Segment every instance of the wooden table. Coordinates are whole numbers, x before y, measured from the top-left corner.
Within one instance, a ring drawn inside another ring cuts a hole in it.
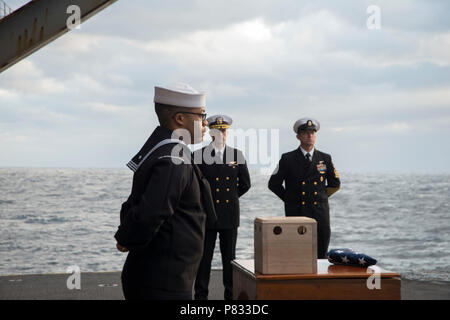
[[[238,300],[312,300],[325,299],[358,300],[369,300],[374,299],[397,300],[401,298],[401,281],[400,274],[385,270],[377,266],[365,268],[349,266],[333,265],[325,259],[318,259],[317,274],[298,274],[264,275],[254,271],[254,260],[232,260],[233,272],[233,299]]]

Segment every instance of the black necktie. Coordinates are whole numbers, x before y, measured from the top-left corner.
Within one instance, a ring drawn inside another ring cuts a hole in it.
[[[305,170],[309,170],[311,163],[311,155],[308,153],[306,153],[305,158],[306,159]]]
[[[311,161],[311,155],[308,153],[307,152],[305,156],[306,156],[307,163],[309,164]]]
[[[216,153],[215,160],[217,164],[222,164],[223,162],[222,157],[222,153],[223,152],[219,151]]]

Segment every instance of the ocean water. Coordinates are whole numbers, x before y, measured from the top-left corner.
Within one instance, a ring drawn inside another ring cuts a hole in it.
[[[82,272],[94,271],[118,271],[122,268],[126,255],[116,250],[113,236],[119,223],[120,204],[127,199],[131,188],[132,172],[126,169],[72,169],[0,168],[0,275],[43,273],[65,273],[69,266],[78,265]],[[330,212],[332,232],[330,248],[351,248],[374,257],[383,268],[401,273],[403,278],[428,281],[449,281],[450,251],[450,175],[367,174],[343,173],[341,175],[342,189],[330,198]],[[269,176],[252,173],[252,189],[241,198],[241,225],[239,229],[236,255],[238,259],[253,259],[253,220],[259,216],[284,216],[282,202],[266,188]],[[217,244],[212,268],[222,268]]]

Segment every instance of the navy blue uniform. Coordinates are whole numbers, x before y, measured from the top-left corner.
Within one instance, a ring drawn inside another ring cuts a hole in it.
[[[317,221],[318,240],[318,259],[326,258],[331,233],[329,215],[329,208],[328,197],[339,189],[340,185],[339,175],[335,169],[330,155],[315,149],[311,163],[308,163],[300,148],[282,155],[277,169],[271,177],[268,184],[269,189],[277,195],[285,204],[285,216],[304,216],[312,218]]]
[[[223,281],[225,288],[224,298],[227,299],[232,299],[232,273],[231,262],[235,257],[235,252],[237,236],[237,231],[240,221],[240,213],[239,198],[249,190],[250,186],[250,177],[248,169],[241,151],[227,146],[224,148],[223,163],[206,164],[204,160],[199,166],[210,185],[218,221],[214,224],[208,224],[206,228],[204,253],[200,266],[195,284],[195,299],[207,299],[208,295],[208,288],[212,261],[217,235],[219,232],[220,248],[222,256],[223,274]],[[206,155],[215,156],[215,152],[211,143],[210,145],[194,153],[194,159],[202,159],[202,155]]]
[[[202,185],[190,161],[191,155],[189,149],[182,149],[178,158],[172,155],[173,144],[167,144],[154,151],[140,166],[134,174],[131,194],[128,199],[122,206],[120,224],[115,237],[119,244],[130,249],[122,271],[122,283],[126,299],[192,299],[192,288],[200,261],[202,257],[206,214],[202,200],[208,193],[201,189]],[[171,138],[171,131],[163,127],[157,127],[140,151],[133,159],[136,164],[160,141]],[[211,193],[208,198],[212,206]]]

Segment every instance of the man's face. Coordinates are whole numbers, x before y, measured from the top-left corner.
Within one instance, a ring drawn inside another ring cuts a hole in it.
[[[214,142],[214,143],[217,147],[221,147],[225,145],[226,143],[227,133],[227,129],[211,129],[209,132]]]
[[[205,112],[205,108],[203,107],[201,108],[193,108],[188,112],[192,112],[183,114],[186,118],[185,128],[188,130],[191,136],[191,144],[202,143],[204,135],[206,131],[207,121],[202,119],[202,116]]]
[[[301,144],[301,145],[308,146],[313,146],[315,145],[316,137],[316,131],[314,130],[301,130],[297,135],[297,139],[300,140]]]

